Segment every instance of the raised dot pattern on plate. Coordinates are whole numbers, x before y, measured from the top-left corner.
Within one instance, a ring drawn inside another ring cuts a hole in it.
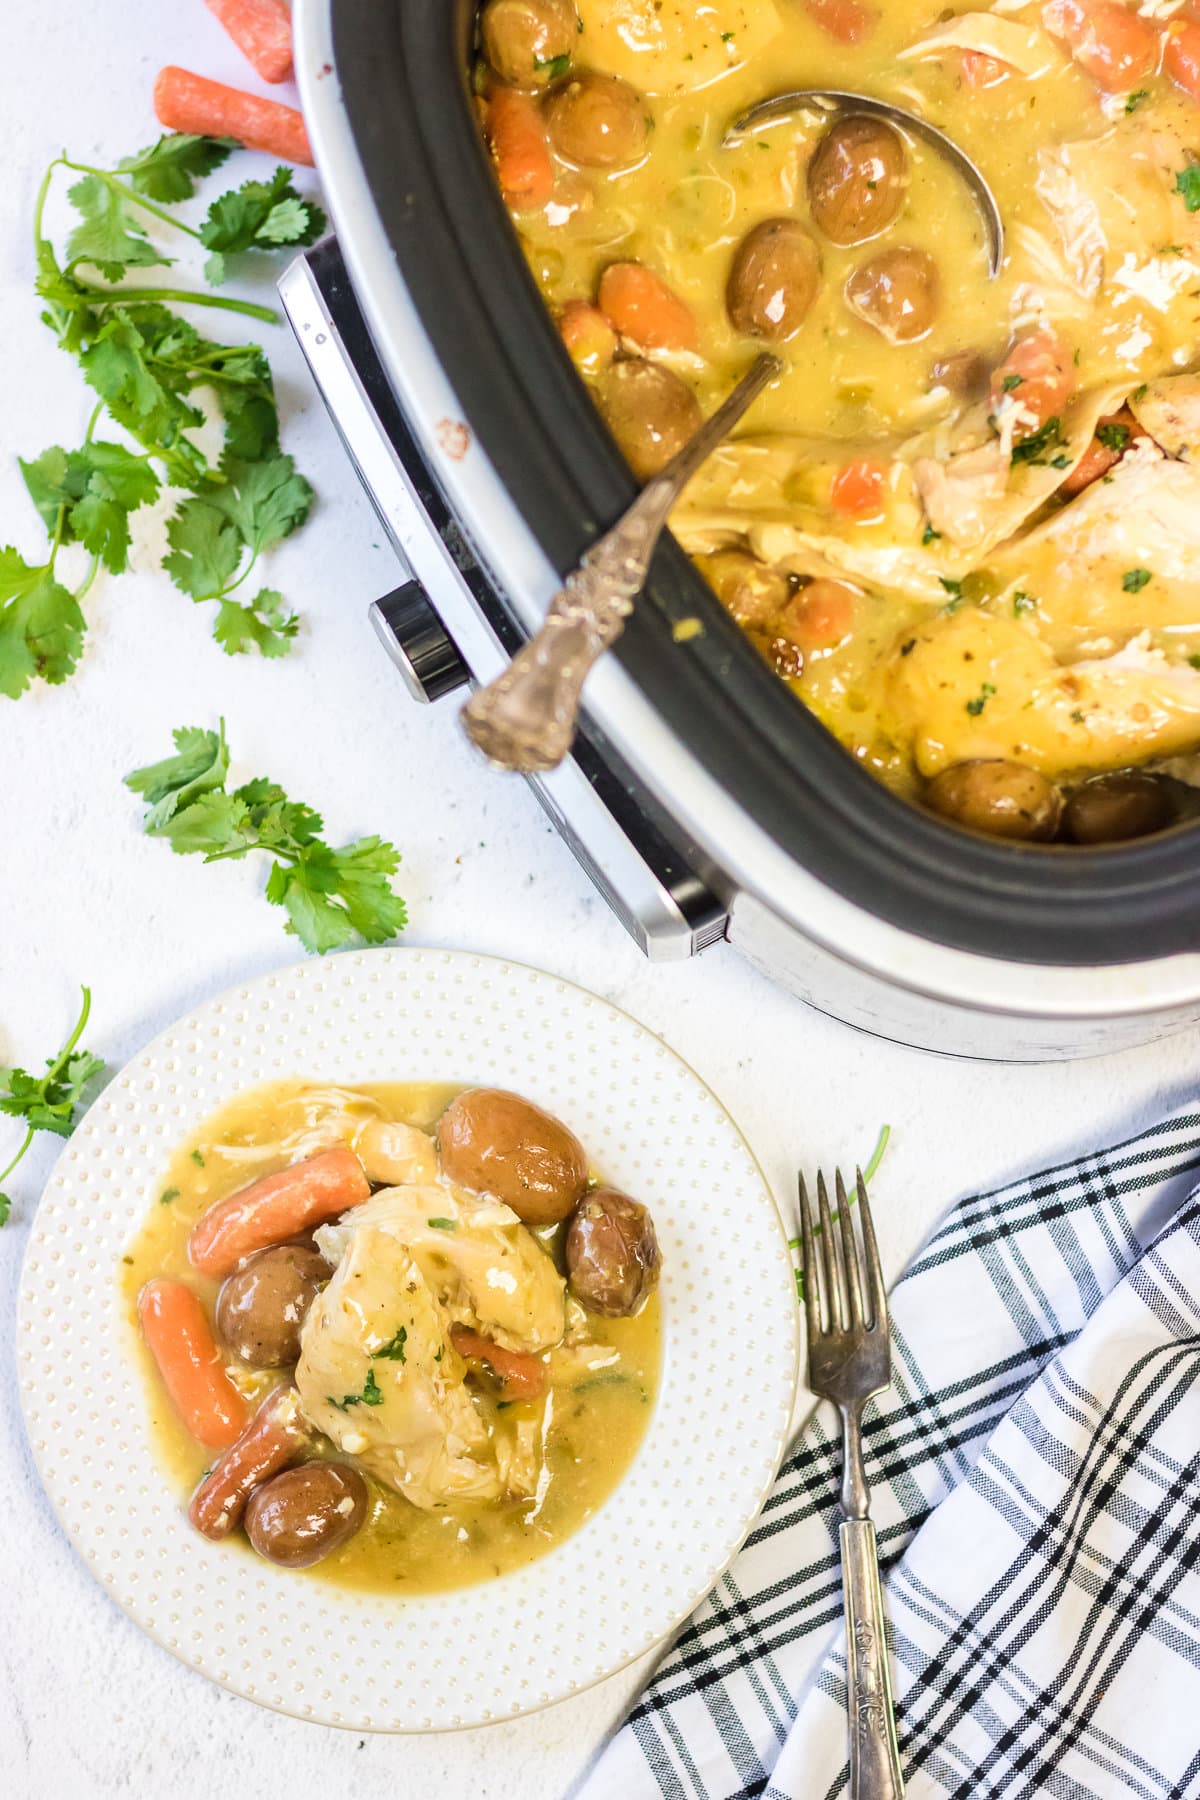
[[[697,1605],[744,1538],[781,1459],[793,1400],[798,1326],[790,1258],[775,1203],[746,1144],[713,1094],[658,1038],[607,1002],[549,974],[470,953],[383,948],[302,963],[216,998],[137,1055],[103,1092],[60,1157],[38,1209],[22,1273],[18,1312],[18,1372],[28,1435],[47,1492],[78,1551],[129,1616],[184,1662],[249,1699],[301,1717],[359,1730],[423,1731],[476,1725],[530,1711],[579,1691],[656,1645]],[[207,1543],[192,1532],[149,1443],[144,1387],[118,1297],[118,1260],[141,1221],[174,1143],[240,1088],[283,1077],[360,1081],[417,1079],[515,1087],[569,1121],[607,1177],[651,1206],[663,1249],[664,1369],[657,1404],[633,1468],[604,1506],[572,1537],[541,1560],[489,1584],[440,1595],[397,1599],[338,1590]],[[74,1369],[68,1405],[43,1382],[45,1345],[64,1334],[89,1350]]]

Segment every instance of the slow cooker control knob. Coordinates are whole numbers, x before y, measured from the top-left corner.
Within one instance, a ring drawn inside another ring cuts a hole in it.
[[[371,604],[369,611],[372,623],[391,660],[399,670],[412,697],[422,703],[437,701],[467,683],[470,671],[419,581],[413,579]]]

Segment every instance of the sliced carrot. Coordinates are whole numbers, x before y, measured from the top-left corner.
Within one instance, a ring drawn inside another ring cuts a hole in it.
[[[1012,65],[985,53],[964,49],[959,55],[964,87],[972,93],[984,92],[997,86],[1014,74]]]
[[[992,375],[990,387],[992,405],[997,408],[1005,396],[1010,396],[1027,416],[1018,428],[1017,437],[1029,435],[1055,417],[1061,418],[1076,390],[1078,379],[1072,356],[1066,344],[1050,328],[1042,326],[1017,341]]]
[[[519,90],[496,85],[487,100],[486,133],[496,167],[500,187],[505,199],[516,208],[542,207],[551,197],[554,186],[554,167],[541,115],[535,101]]]
[[[1072,498],[1107,474],[1125,452],[1136,440],[1147,437],[1128,407],[1122,407],[1117,413],[1103,417],[1098,421],[1096,434],[1076,467],[1063,482],[1058,491],[1063,497]]]
[[[828,648],[842,641],[851,630],[861,597],[853,587],[831,579],[820,578],[814,580],[786,603],[779,619],[778,628],[781,635],[805,650]]]
[[[696,349],[699,341],[697,321],[689,306],[653,271],[636,262],[618,262],[608,266],[601,277],[598,298],[599,309],[616,331],[642,349]]]
[[[558,327],[560,335],[577,369],[584,375],[594,376],[603,372],[614,360],[618,342],[616,333],[599,309],[587,301],[577,299],[568,302],[559,314]]]
[[[294,1461],[311,1436],[300,1410],[298,1395],[292,1384],[283,1384],[268,1395],[236,1441],[221,1456],[196,1489],[189,1504],[188,1517],[195,1529],[214,1542],[226,1538],[240,1522],[252,1489]]]
[[[144,1284],[138,1298],[138,1313],[143,1335],[177,1413],[193,1437],[209,1448],[224,1448],[234,1442],[246,1426],[247,1408],[222,1363],[202,1304],[195,1292],[182,1281],[158,1277]]]
[[[207,1275],[222,1277],[232,1272],[244,1257],[307,1231],[368,1199],[371,1190],[360,1161],[351,1149],[340,1146],[266,1176],[212,1206],[195,1225],[189,1238],[188,1253],[193,1266]]]
[[[864,0],[804,0],[806,12],[830,37],[842,44],[855,45],[863,42],[873,31],[879,20],[879,13],[876,7],[864,3]]]
[[[884,496],[887,471],[884,463],[868,458],[858,458],[841,468],[833,478],[830,498],[834,510],[847,517],[862,520],[883,516]]]
[[[1168,27],[1164,36],[1163,70],[1177,86],[1194,100],[1200,101],[1200,24],[1192,20],[1174,20]]]
[[[249,148],[264,151],[282,160],[311,166],[314,161],[302,114],[294,108],[205,78],[176,66],[168,66],[160,72],[154,87],[154,107],[159,122],[169,130],[213,136],[230,136]]]
[[[537,1399],[545,1388],[546,1366],[539,1358],[531,1354],[508,1350],[464,1326],[455,1324],[451,1329],[451,1339],[456,1350],[469,1363],[486,1365],[500,1382],[502,1398],[506,1400]]]
[[[1118,0],[1057,0],[1050,13],[1052,29],[1065,40],[1073,59],[1105,92],[1116,93],[1132,88],[1156,72],[1160,55],[1160,40],[1153,26],[1139,14]]]
[[[270,83],[282,82],[291,75],[293,66],[292,32],[290,11],[284,0],[205,0],[206,5],[263,79]]]

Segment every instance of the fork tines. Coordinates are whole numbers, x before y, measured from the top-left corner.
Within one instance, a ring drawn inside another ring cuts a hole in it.
[[[860,1169],[856,1171],[856,1192],[862,1239],[861,1255],[858,1247],[850,1202],[840,1170],[835,1171],[836,1215],[832,1212],[823,1171],[817,1174],[817,1220],[815,1224],[804,1174],[799,1175],[799,1205],[806,1314],[810,1347],[819,1338],[863,1339],[878,1332],[886,1336],[888,1325],[886,1293],[865,1183]]]

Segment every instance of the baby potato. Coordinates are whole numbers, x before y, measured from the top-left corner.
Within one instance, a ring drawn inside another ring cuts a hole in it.
[[[585,1195],[578,1205],[566,1236],[565,1254],[570,1292],[591,1312],[608,1317],[625,1317],[637,1312],[657,1283],[661,1258],[651,1215],[643,1205],[615,1189],[600,1187]]]
[[[1064,808],[1060,791],[1038,771],[1022,763],[997,759],[968,761],[943,770],[930,782],[925,795],[926,804],[942,817],[973,830],[1005,838],[1045,841],[1055,838]]]
[[[940,295],[940,279],[937,264],[925,251],[911,247],[897,246],[884,251],[863,264],[851,274],[844,290],[848,306],[864,321],[891,343],[911,343],[927,335],[937,315]]]
[[[1079,845],[1095,845],[1132,840],[1162,830],[1174,821],[1176,811],[1170,791],[1163,781],[1152,774],[1129,772],[1096,777],[1075,789],[1068,798],[1063,817],[1063,837]]]
[[[590,71],[582,71],[553,89],[545,103],[545,120],[553,148],[569,162],[583,168],[626,169],[638,163],[645,153],[650,126],[644,101],[634,88],[618,77]]]
[[[579,41],[579,20],[573,0],[489,0],[480,17],[481,42],[489,65],[503,80],[523,89],[543,87],[566,72]]]
[[[657,475],[698,430],[704,418],[694,393],[679,375],[662,365],[642,358],[627,358],[611,364],[599,387],[600,409],[636,477],[645,483]]]
[[[879,234],[895,221],[904,199],[909,158],[901,136],[889,123],[854,113],[833,122],[817,146],[807,169],[807,185],[811,214],[819,229],[837,246],[857,245]]]
[[[301,1244],[282,1244],[255,1253],[222,1284],[217,1300],[216,1321],[219,1338],[241,1361],[254,1368],[279,1368],[298,1361],[301,1329],[313,1298],[330,1276],[330,1267],[315,1249]]]
[[[786,342],[796,336],[811,308],[820,285],[821,257],[811,234],[795,220],[777,218],[762,221],[747,234],[736,252],[727,287],[726,304],[729,320],[739,333],[773,342]]]
[[[246,1506],[244,1526],[253,1548],[266,1559],[287,1568],[306,1568],[343,1546],[358,1531],[366,1518],[368,1495],[365,1481],[355,1468],[341,1463],[311,1462],[285,1470],[254,1490]]]
[[[443,1171],[450,1181],[474,1191],[489,1193],[509,1206],[524,1223],[537,1226],[555,1223],[567,1217],[586,1188],[589,1164],[581,1143],[567,1127],[535,1104],[509,1091],[480,1088],[458,1095],[442,1116],[436,1131]]]

